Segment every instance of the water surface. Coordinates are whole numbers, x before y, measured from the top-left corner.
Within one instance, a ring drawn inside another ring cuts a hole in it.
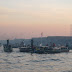
[[[72,52],[66,53],[52,54],[32,54],[32,55],[29,53],[20,53],[18,50],[14,49],[15,50],[11,53],[6,53],[2,51],[0,51],[0,72],[72,72]]]

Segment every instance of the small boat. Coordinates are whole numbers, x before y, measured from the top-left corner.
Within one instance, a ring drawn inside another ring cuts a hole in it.
[[[12,52],[13,50],[11,45],[9,45],[9,40],[7,40],[7,44],[6,44],[2,47],[4,47],[4,52]]]
[[[32,50],[33,49],[29,46],[26,46],[24,43],[24,41],[22,41],[19,48],[20,52],[31,52]]]

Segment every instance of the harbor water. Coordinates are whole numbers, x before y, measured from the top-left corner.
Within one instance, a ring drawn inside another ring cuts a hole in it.
[[[17,49],[13,49],[13,52],[12,53],[8,53],[1,51],[0,52],[0,72],[72,72],[72,51],[71,51],[67,53],[50,54],[38,54],[24,53],[19,52],[19,50]]]

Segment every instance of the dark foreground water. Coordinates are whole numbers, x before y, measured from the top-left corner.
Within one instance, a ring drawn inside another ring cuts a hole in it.
[[[11,53],[7,53],[0,51],[0,72],[72,72],[72,52],[67,53],[53,54],[35,54],[31,55],[30,53],[21,53],[17,50],[13,50],[15,51]]]

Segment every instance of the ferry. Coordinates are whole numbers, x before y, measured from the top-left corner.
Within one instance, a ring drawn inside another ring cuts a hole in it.
[[[68,47],[63,46],[59,47],[52,47],[44,46],[40,46],[42,47],[38,47],[35,49],[35,53],[44,54],[49,54],[58,53],[65,52],[69,52],[69,51]]]
[[[44,54],[56,53],[60,53],[61,52],[60,48],[56,47],[52,47],[44,46],[40,46],[42,47],[38,47],[35,51],[35,53]]]

